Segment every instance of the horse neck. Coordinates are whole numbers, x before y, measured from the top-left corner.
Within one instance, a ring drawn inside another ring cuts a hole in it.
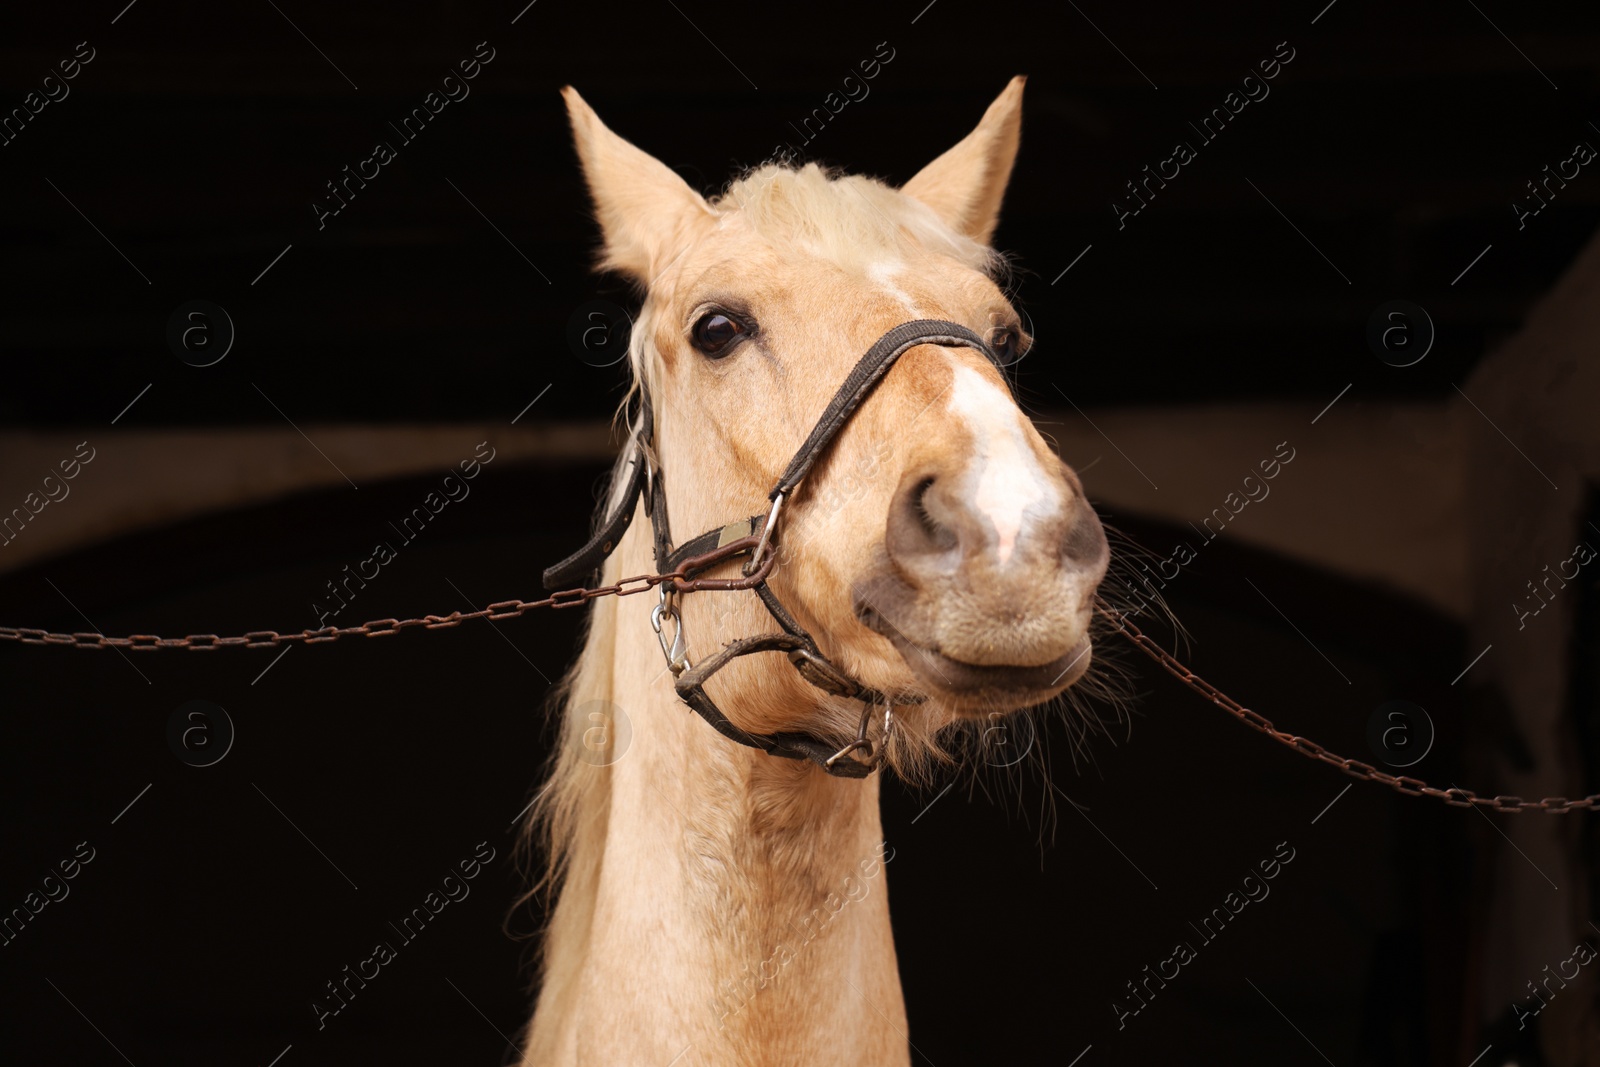
[[[578,761],[565,770],[590,777],[578,797],[567,875],[547,937],[545,978],[524,1063],[587,1062],[705,1064],[806,1062],[831,1048],[862,1064],[908,1064],[904,1010],[889,920],[877,780],[837,780],[807,764],[775,758],[727,741],[677,699],[648,621],[653,596],[610,599],[596,614],[569,701],[568,739],[586,725],[570,718],[589,701],[607,699],[626,717],[632,735],[604,768]],[[637,522],[619,547],[615,569],[624,575],[651,571],[647,523]],[[780,656],[772,656],[773,669],[789,669]]]

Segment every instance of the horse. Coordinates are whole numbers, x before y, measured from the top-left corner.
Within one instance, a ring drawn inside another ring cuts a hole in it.
[[[708,200],[660,161],[613,132],[571,86],[561,91],[602,239],[598,268],[622,273],[643,293],[628,345],[632,385],[619,416],[627,442],[600,514],[606,537],[602,580],[658,572],[660,530],[768,536],[741,568],[726,558],[709,566],[741,588],[594,600],[580,654],[561,687],[559,738],[526,830],[548,857],[540,887],[554,898],[543,940],[539,991],[521,1048],[523,1064],[909,1064],[909,1039],[885,883],[893,851],[882,838],[878,767],[914,780],[951,759],[951,731],[1049,702],[1083,677],[1093,659],[1090,616],[1111,552],[1081,483],[1019,409],[1003,369],[1032,342],[1004,289],[1008,261],[989,246],[1019,145],[1023,78],[1016,77],[968,134],[899,187],[786,159],[759,165]],[[869,394],[854,397],[797,488],[767,492],[860,361],[907,322],[915,327]],[[715,731],[686,707],[673,677],[745,637],[774,630],[774,619],[814,637],[816,653],[730,657],[701,693],[724,720]],[[760,596],[738,580],[760,557],[772,566]],[[822,666],[857,684],[854,690],[817,683]],[[811,738],[776,754],[761,739]]]

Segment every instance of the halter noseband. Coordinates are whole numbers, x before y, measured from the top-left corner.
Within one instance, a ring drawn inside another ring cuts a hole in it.
[[[843,382],[770,493],[768,513],[734,521],[673,547],[661,470],[652,467],[654,416],[648,391],[642,392],[641,416],[624,489],[617,506],[583,548],[543,572],[544,588],[552,591],[583,583],[616,548],[642,500],[651,519],[656,566],[664,574],[682,567],[687,577],[749,551],[745,576],[760,576],[752,587],[782,631],[736,639],[695,665],[688,661],[681,618],[674,611],[675,594],[664,584],[651,618],[681,699],[726,738],[777,757],[810,760],[832,776],[864,779],[882,762],[893,723],[893,705],[921,703],[924,697],[885,694],[860,682],[832,663],[766,584],[777,554],[772,540],[782,505],[901,355],[921,344],[966,346],[995,359],[993,349],[969,328],[942,320],[914,320],[892,328],[870,347]],[[733,724],[704,690],[710,677],[737,657],[767,651],[782,651],[805,681],[829,694],[861,701],[864,707],[855,739],[842,748],[805,732],[750,733]],[[867,736],[874,707],[884,707],[884,733],[876,744]],[[713,580],[700,579],[696,588],[716,588]],[[662,627],[669,619],[674,627],[670,642]],[[744,546],[731,553],[716,551],[740,542]],[[696,560],[713,557],[697,570]]]

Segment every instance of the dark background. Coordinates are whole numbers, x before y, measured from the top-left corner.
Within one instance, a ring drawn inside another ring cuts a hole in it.
[[[1019,373],[1024,395],[1044,395],[1044,373],[1070,365],[1079,404],[1330,395],[1353,376],[1363,393],[1442,394],[1560,271],[1600,218],[1600,197],[1580,178],[1520,234],[1511,202],[1593,130],[1600,9],[1516,4],[1488,12],[1515,47],[1465,0],[1394,8],[1341,0],[1325,14],[1270,4],[1083,9],[1160,88],[1155,90],[1070,4],[974,5],[941,0],[911,25],[921,5],[591,6],[541,0],[510,26],[520,5],[451,4],[341,5],[287,13],[355,83],[358,92],[265,0],[227,7],[141,0],[113,26],[93,8],[5,15],[7,108],[84,39],[99,55],[1,154],[7,306],[0,340],[18,352],[0,415],[30,424],[100,422],[154,377],[141,422],[197,424],[278,421],[250,380],[298,420],[447,420],[508,416],[551,380],[551,418],[609,414],[622,376],[573,361],[561,340],[572,310],[596,293],[626,294],[586,272],[595,236],[556,89],[574,83],[612,126],[707,191],[791,141],[796,125],[886,40],[895,53],[862,102],[847,105],[806,149],[812,157],[901,182],[966,132],[1013,73],[1029,74],[1022,150],[996,240],[1025,269],[1018,292],[1044,347]],[[1147,209],[1119,232],[1111,204],[1145,165],[1153,165],[1283,40],[1297,57]],[[1449,324],[1449,345],[1406,375],[1377,364],[1357,342],[1372,307],[1403,296]],[[166,357],[163,327],[176,305],[198,297],[227,307],[240,333],[233,355],[203,376]],[[496,59],[408,146],[388,130],[483,40]],[[401,154],[320,232],[310,204],[384,138]],[[1253,182],[1350,279],[1347,285],[1249,185]],[[760,88],[756,91],[684,16],[690,16]],[[1496,247],[1453,289],[1449,283],[1489,243]],[[115,254],[62,193],[138,266]],[[1090,243],[1095,247],[1058,285],[1049,284]],[[1555,90],[1516,50],[1520,46],[1560,88]]]
[[[1444,397],[1559,273],[1600,222],[1600,185],[1586,172],[1520,234],[1510,204],[1594,129],[1600,10],[1535,4],[1279,5],[880,5],[532,5],[424,4],[317,6],[112,3],[0,14],[0,104],[8,109],[84,39],[98,55],[0,156],[5,372],[0,417],[13,426],[103,425],[148,381],[132,426],[282,424],[252,382],[302,424],[507,420],[547,386],[536,420],[605,418],[625,383],[620,369],[586,366],[564,340],[573,310],[596,296],[628,303],[626,286],[587,271],[595,236],[556,89],[575,83],[610,125],[708,192],[769,153],[883,40],[896,57],[805,151],[899,183],[966,132],[1013,73],[1029,74],[1022,150],[996,243],[1013,252],[1039,346],[1015,372],[1022,397],[1049,406],[1045,382],[1066,378],[1081,406],[1329,397],[1351,380],[1358,397]],[[500,1063],[527,1014],[530,948],[499,928],[524,880],[512,870],[510,822],[531,796],[548,741],[538,702],[572,657],[578,619],[571,614],[291,651],[252,686],[275,652],[145,655],[0,648],[4,908],[87,838],[98,857],[0,956],[6,992],[0,1062],[258,1063],[424,1062]],[[1078,756],[1058,723],[1019,771],[920,794],[885,788],[893,910],[917,1063],[1081,1062],[1314,1063],[1416,1064],[1463,1063],[1478,1048],[1468,918],[1482,886],[1480,826],[1297,759],[1221,717],[1129,654],[1139,713]],[[1464,693],[1443,686],[1470,654],[1457,625],[1395,595],[1219,542],[1174,599],[1203,673],[1327,744],[1362,757],[1364,710],[1403,696],[1465,723]],[[432,478],[284,501],[128,537],[0,577],[1,622],[80,629],[46,581],[97,591],[96,623],[110,633],[302,626],[303,596],[367,549],[372,521],[408,509]],[[530,593],[536,571],[582,539],[599,466],[494,466],[474,488],[488,504],[448,513],[360,609],[362,619],[445,610]],[[320,1033],[308,1002],[482,840],[499,850],[484,876]],[[1298,858],[1147,1010],[1119,1030],[1110,1003],[1283,840]],[[1270,88],[1121,232],[1109,204],[1283,40],[1298,52]],[[1361,335],[1373,306],[1401,296],[1427,306],[1442,333],[1433,358],[1402,372],[1374,360]],[[202,374],[172,358],[163,335],[173,308],[196,297],[226,306],[239,332],[232,355]],[[223,704],[239,731],[233,752],[213,768],[186,768],[166,749],[166,718],[190,698]],[[387,131],[482,40],[497,56],[410,146]],[[1282,592],[1276,603],[1353,676],[1350,693],[1319,684],[1327,668],[1281,621],[1209,577],[1245,573]],[[320,232],[310,203],[382,138],[400,155]],[[1444,727],[1429,776],[1455,775],[1470,739]],[[1106,517],[1147,545],[1171,544],[1172,533],[1128,515]],[[1086,806],[1086,818],[1039,780],[1045,752],[1058,788]],[[538,929],[537,912],[512,916],[514,934]]]

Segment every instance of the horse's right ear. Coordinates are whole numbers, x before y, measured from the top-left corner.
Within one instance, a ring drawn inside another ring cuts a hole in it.
[[[646,286],[715,219],[705,200],[664,164],[611,131],[575,90],[569,86],[562,89],[577,149],[605,242],[600,266],[624,272]]]

